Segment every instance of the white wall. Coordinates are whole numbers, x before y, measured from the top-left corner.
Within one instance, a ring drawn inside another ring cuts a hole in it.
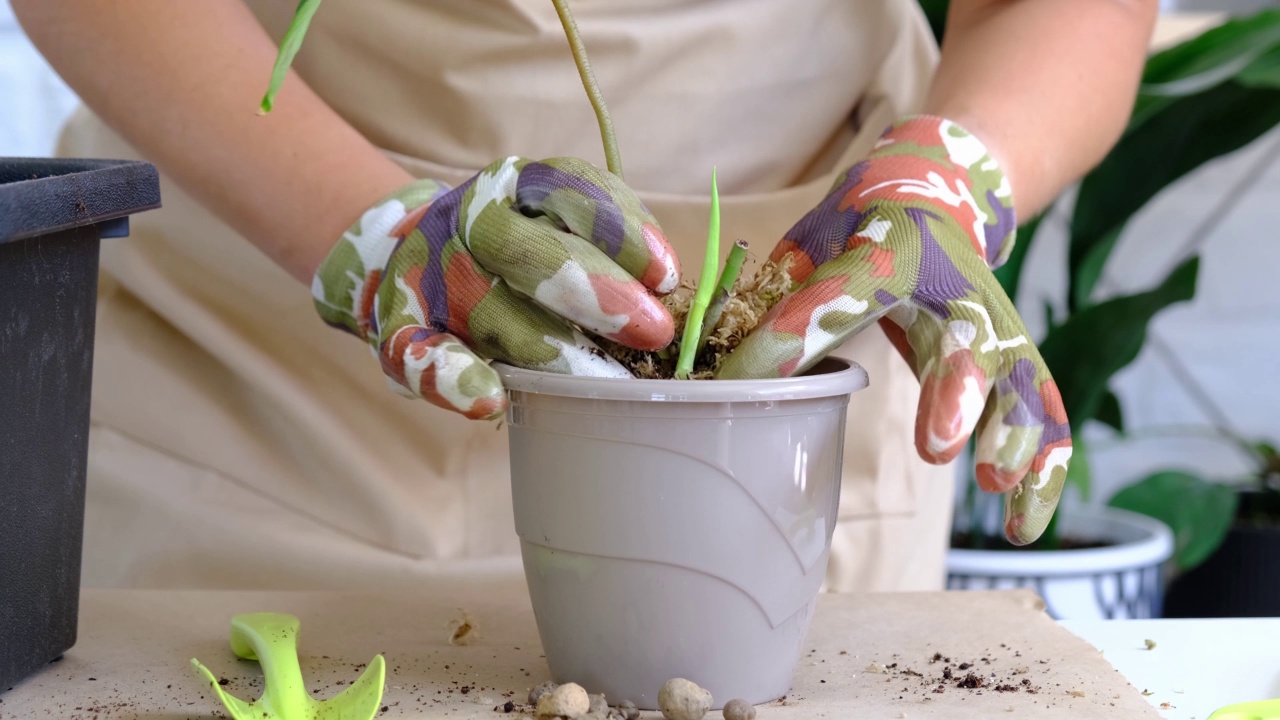
[[[78,102],[75,96],[52,70],[24,36],[14,17],[8,0],[0,0],[0,156],[47,156],[52,152],[59,127]]]

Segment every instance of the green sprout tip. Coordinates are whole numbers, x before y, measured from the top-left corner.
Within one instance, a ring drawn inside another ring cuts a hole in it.
[[[675,374],[676,379],[688,379],[693,367],[704,316],[715,290],[719,252],[719,234],[720,228],[719,199],[716,178],[716,172],[713,167],[710,217],[706,250],[699,283],[684,327]]]
[[[280,45],[268,88],[260,103],[260,114],[265,115],[272,110],[275,97],[283,84],[293,60],[301,46],[302,42],[321,0],[300,0],[292,20]]]

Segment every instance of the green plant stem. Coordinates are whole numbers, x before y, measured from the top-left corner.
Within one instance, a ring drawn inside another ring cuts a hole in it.
[[[260,114],[268,114],[272,109],[275,97],[283,83],[293,60],[301,46],[302,41],[322,0],[300,0],[292,20],[281,42],[270,80],[269,86],[260,103]]]
[[[730,251],[701,325],[701,332],[697,345],[696,354],[702,354],[710,338],[720,321],[734,286],[739,278],[749,246],[745,240],[738,240]]]
[[[600,128],[608,170],[619,178],[623,177],[621,160],[612,123],[605,102],[597,84],[576,24],[568,8],[567,0],[552,0],[567,37],[580,76],[596,115]]]
[[[699,283],[687,317],[682,337],[680,351],[675,373],[676,379],[688,379],[697,353],[698,340],[701,333],[702,322],[714,291],[719,254],[719,233],[720,229],[719,202],[715,168],[712,174],[711,209],[706,250]]]
[[[623,177],[621,160],[612,123],[602,94],[596,81],[576,24],[567,6],[567,0],[551,0],[564,29],[581,79],[599,123],[608,170],[619,178]],[[293,60],[299,50],[311,22],[322,0],[300,0],[292,20],[281,42],[267,91],[260,102],[260,114],[267,114],[272,110],[275,98],[283,84]]]

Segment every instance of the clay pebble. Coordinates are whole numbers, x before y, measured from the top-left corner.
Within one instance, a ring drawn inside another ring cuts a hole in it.
[[[542,696],[555,690],[558,686],[554,681],[545,681],[530,690],[528,696],[528,704],[536,707]]]
[[[540,697],[537,707],[537,715],[541,718],[577,718],[587,713],[590,708],[590,701],[585,689],[575,683],[567,683]]]
[[[722,711],[725,720],[754,720],[756,716],[756,711],[755,707],[740,699],[734,699],[726,703]]]
[[[667,720],[701,720],[710,709],[713,703],[712,694],[689,680],[681,678],[675,678],[665,683],[659,692],[658,703],[663,716]]]
[[[589,713],[597,714],[603,717],[607,715],[609,711],[609,707],[604,694],[592,694],[587,697],[589,697]]]

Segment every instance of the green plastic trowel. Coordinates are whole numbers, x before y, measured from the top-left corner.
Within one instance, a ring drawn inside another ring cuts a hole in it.
[[[363,674],[342,693],[328,700],[316,700],[306,690],[298,660],[297,641],[300,625],[298,618],[291,615],[272,613],[257,613],[234,616],[231,623],[230,649],[241,659],[256,660],[263,670],[264,690],[256,701],[246,702],[224,692],[214,674],[193,657],[191,662],[226,708],[233,720],[371,720],[379,710],[385,679],[385,662],[380,654],[374,657]]]
[[[1272,700],[1249,702],[1226,706],[1212,713],[1207,720],[1280,720],[1280,699]]]

